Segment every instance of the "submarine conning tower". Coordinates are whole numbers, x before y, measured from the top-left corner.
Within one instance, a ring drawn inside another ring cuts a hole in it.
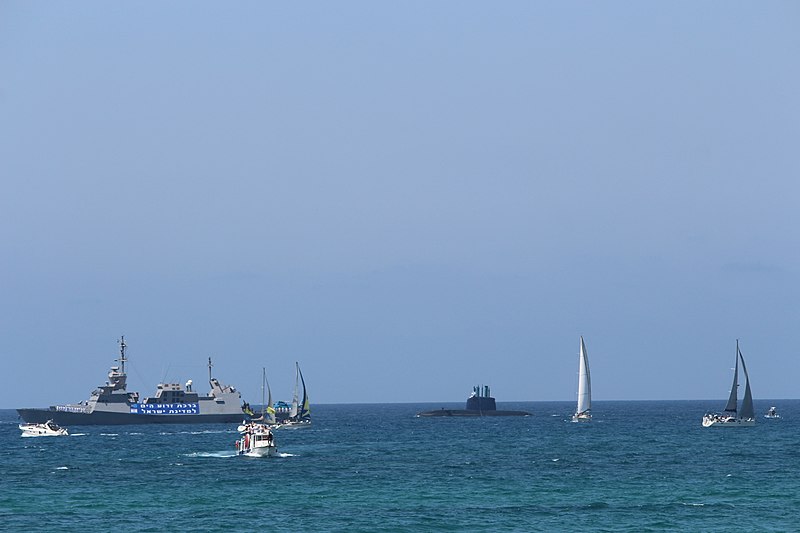
[[[466,406],[466,410],[492,411],[496,411],[496,404],[494,398],[490,396],[490,390],[489,386],[479,386],[474,387],[471,396],[467,399]]]

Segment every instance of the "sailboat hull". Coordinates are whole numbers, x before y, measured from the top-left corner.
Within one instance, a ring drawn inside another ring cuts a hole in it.
[[[311,420],[304,420],[294,421],[288,420],[281,423],[276,426],[276,428],[287,429],[299,429],[306,428],[311,426]]]
[[[744,419],[729,417],[707,416],[709,415],[703,417],[702,424],[703,427],[748,427],[755,426],[755,419]]]

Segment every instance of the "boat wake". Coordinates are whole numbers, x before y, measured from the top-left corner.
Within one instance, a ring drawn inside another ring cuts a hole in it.
[[[220,458],[236,457],[237,453],[234,451],[222,451],[218,452],[196,452],[185,454],[183,455],[187,457]]]

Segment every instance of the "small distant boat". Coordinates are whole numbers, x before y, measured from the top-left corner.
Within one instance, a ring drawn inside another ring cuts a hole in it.
[[[702,423],[702,427],[749,427],[755,425],[755,419],[753,402],[747,369],[737,339],[736,348],[736,361],[732,386],[729,398],[723,413],[708,413],[703,416]],[[737,409],[738,399],[738,373],[740,361],[745,377],[745,390],[743,399],[741,409]]]
[[[583,337],[581,335],[580,340],[579,365],[578,393],[577,406],[576,411],[572,418],[572,422],[586,422],[591,421],[591,384],[587,353]]]
[[[19,424],[19,428],[22,432],[21,436],[26,437],[51,436],[68,436],[68,430],[59,426],[52,420],[46,421],[48,422],[36,424],[38,423]]]
[[[781,418],[780,414],[777,412],[777,408],[775,406],[771,406],[767,412],[764,416],[764,418],[771,419],[777,419]]]
[[[265,387],[269,389],[268,383],[266,377],[265,369],[262,369],[262,412],[259,418],[242,424],[238,429],[241,434],[240,438],[236,441],[235,445],[238,455],[244,455],[254,457],[264,457],[276,455],[278,450],[274,438],[271,425],[275,423],[274,410],[272,407],[271,392],[270,390],[268,403],[264,403],[264,393]]]
[[[279,427],[283,428],[294,429],[306,427],[310,427],[311,423],[310,403],[304,379],[298,363],[296,361],[296,378],[292,403],[287,412],[285,402],[278,402],[277,407],[277,420]],[[302,386],[302,400],[299,400],[298,392],[300,383]]]

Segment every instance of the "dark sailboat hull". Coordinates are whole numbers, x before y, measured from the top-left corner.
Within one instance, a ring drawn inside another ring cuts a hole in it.
[[[246,417],[245,413],[168,415],[157,415],[96,411],[89,413],[81,413],[39,408],[22,408],[17,410],[20,417],[27,423],[43,423],[51,419],[60,426],[85,425],[125,425],[148,424],[198,424],[221,423],[239,423]]]

